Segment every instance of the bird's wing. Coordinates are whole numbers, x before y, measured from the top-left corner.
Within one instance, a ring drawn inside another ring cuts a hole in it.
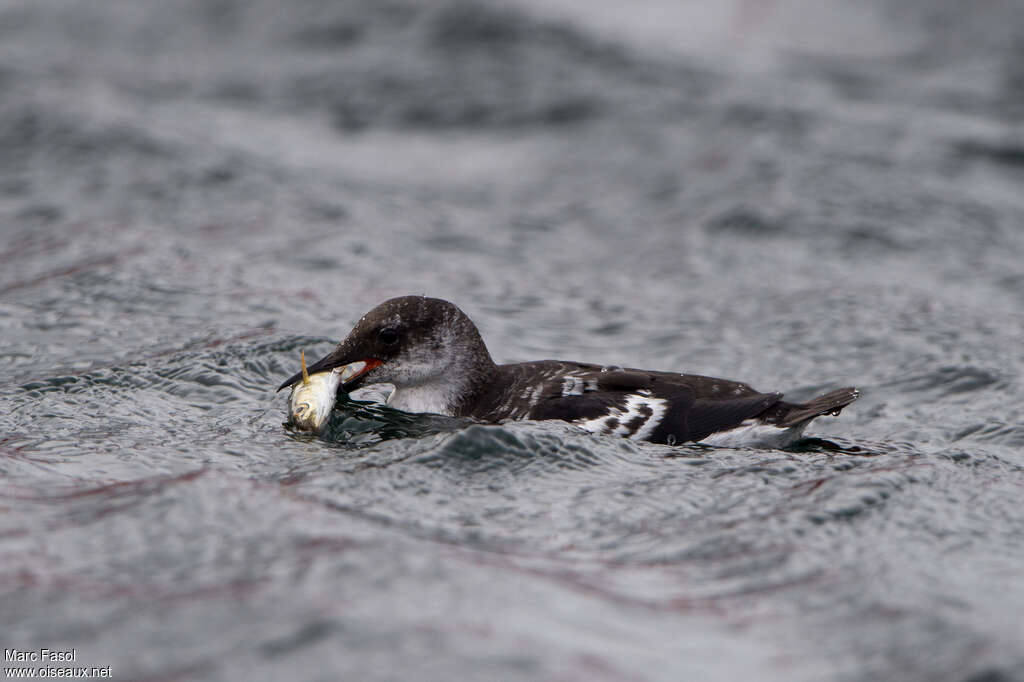
[[[677,443],[700,440],[713,433],[740,425],[743,421],[759,414],[780,400],[781,393],[757,393],[747,385],[716,379],[630,369],[612,369],[573,363],[550,363],[545,366],[545,380],[533,389],[533,404],[525,417],[533,419],[558,419],[574,423],[591,431],[665,443]]]

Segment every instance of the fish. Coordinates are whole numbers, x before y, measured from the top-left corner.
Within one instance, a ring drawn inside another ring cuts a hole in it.
[[[300,351],[300,357],[302,380],[294,383],[289,399],[289,424],[298,430],[319,433],[326,424],[337,400],[337,390],[339,386],[364,369],[365,362],[357,362],[309,375],[307,370],[304,351]]]

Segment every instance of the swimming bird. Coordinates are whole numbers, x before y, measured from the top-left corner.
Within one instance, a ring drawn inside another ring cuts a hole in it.
[[[836,415],[859,396],[853,387],[840,388],[803,403],[785,402],[781,392],[758,392],[745,383],[712,377],[553,360],[508,364],[495,364],[475,324],[463,311],[449,301],[421,296],[403,296],[386,301],[365,314],[332,352],[307,368],[308,375],[343,369],[338,391],[348,392],[364,384],[391,384],[395,387],[386,401],[391,408],[414,413],[431,413],[495,423],[517,420],[563,420],[592,432],[666,444],[691,442],[734,447],[785,447],[800,438],[809,421],[826,414]],[[304,377],[301,371],[284,382],[278,390],[289,387]]]

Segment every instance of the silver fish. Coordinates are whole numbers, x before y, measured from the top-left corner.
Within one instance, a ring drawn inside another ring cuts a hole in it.
[[[300,430],[319,432],[326,423],[336,401],[338,386],[363,370],[366,362],[356,362],[312,375],[308,374],[303,350],[300,355],[302,379],[293,385],[289,400],[291,424]]]

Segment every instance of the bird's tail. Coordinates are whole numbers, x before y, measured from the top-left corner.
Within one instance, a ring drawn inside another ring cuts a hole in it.
[[[828,393],[801,404],[780,402],[770,408],[764,416],[767,420],[781,428],[801,425],[819,416],[828,414],[834,416],[839,414],[841,410],[859,397],[859,391],[852,387],[846,387]]]

